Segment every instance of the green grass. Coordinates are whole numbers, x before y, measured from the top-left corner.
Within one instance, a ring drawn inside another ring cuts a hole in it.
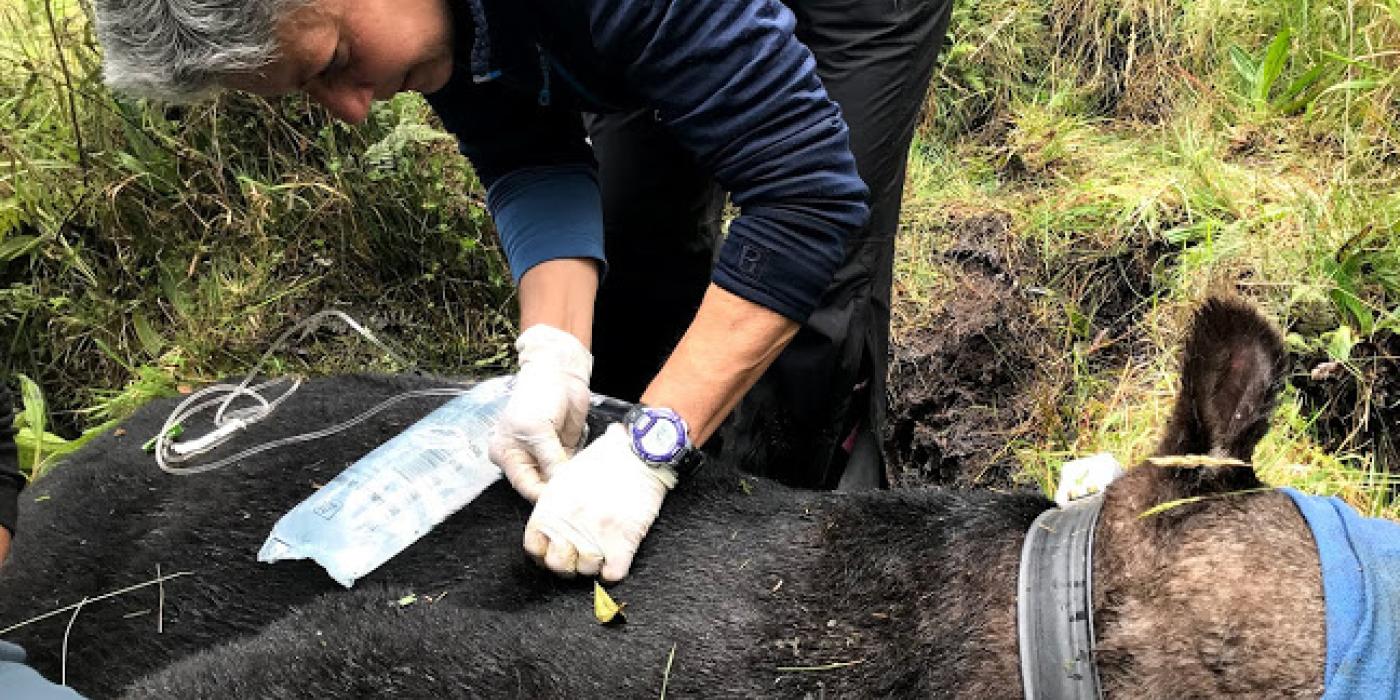
[[[375,107],[367,125],[354,129],[333,122],[302,99],[268,102],[236,94],[183,110],[115,99],[100,85],[98,57],[76,1],[52,0],[53,22],[42,0],[23,0],[0,7],[0,186],[0,334],[4,367],[31,376],[44,391],[51,427],[67,436],[128,412],[143,399],[184,385],[242,373],[282,329],[322,308],[332,305],[403,341],[424,365],[459,374],[504,365],[511,321],[509,279],[481,207],[479,186],[449,137],[433,127],[424,102],[406,95]],[[280,370],[328,373],[385,367],[381,358],[350,335],[330,329],[280,359]]]
[[[1052,2],[1046,7],[1005,0],[960,5],[955,15],[954,49],[932,97],[935,108],[924,142],[914,149],[902,256],[897,268],[898,318],[917,324],[939,279],[930,255],[959,217],[992,210],[1010,215],[1012,236],[1041,263],[1022,283],[1044,285],[1038,312],[1060,336],[1047,338],[1061,361],[1043,370],[1034,440],[1013,445],[1026,479],[1049,488],[1063,459],[1106,450],[1130,464],[1150,453],[1169,409],[1175,390],[1174,350],[1189,308],[1211,291],[1234,291],[1252,298],[1290,330],[1290,345],[1299,357],[1340,360],[1367,395],[1365,363],[1400,361],[1352,356],[1370,340],[1394,336],[1400,316],[1400,214],[1397,197],[1400,60],[1400,2]],[[1339,493],[1369,513],[1400,515],[1368,444],[1320,445],[1315,425],[1324,409],[1346,415],[1348,407],[1321,407],[1290,389],[1257,461],[1267,480],[1320,493]],[[1095,362],[1093,333],[1101,326],[1102,270],[1093,261],[1161,247],[1125,360]]]
[[[1175,346],[1188,310],[1206,293],[1227,288],[1252,298],[1285,326],[1297,357],[1339,361],[1364,401],[1375,365],[1396,359],[1368,356],[1400,323],[1400,49],[1400,0],[989,0],[956,3],[946,59],[938,71],[911,159],[896,283],[896,336],[929,320],[955,288],[938,264],[949,235],[970,220],[1006,228],[1005,245],[1031,252],[1024,280],[1056,362],[1041,369],[1031,439],[1010,444],[1028,480],[1049,483],[1065,458],[1107,449],[1128,463],[1149,452],[1173,397]],[[240,374],[291,324],[329,305],[344,309],[403,346],[421,367],[451,373],[497,370],[508,365],[513,315],[510,285],[472,174],[419,99],[403,96],[376,107],[363,128],[340,126],[300,98],[273,103],[238,95],[178,111],[116,99],[100,85],[98,52],[76,0],[14,0],[0,8],[0,341],[0,366],[29,378],[21,437],[27,468],[46,469],[79,438],[182,386]],[[1325,445],[1321,422],[1348,413],[1291,389],[1258,458],[1269,481],[1342,496],[1371,513],[1400,516],[1369,447],[1360,439]],[[275,371],[324,373],[397,368],[351,335],[331,328],[275,360]],[[1122,339],[1100,336],[1122,294],[1115,261],[1146,261],[1143,296],[1132,301],[1135,324]]]

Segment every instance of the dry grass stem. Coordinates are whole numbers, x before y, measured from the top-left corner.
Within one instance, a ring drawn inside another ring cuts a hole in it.
[[[150,586],[161,584],[165,581],[193,574],[193,571],[183,571],[161,577],[157,579],[130,586],[93,597],[86,597],[80,602],[47,612],[7,627],[0,629],[0,636],[34,623],[80,607],[88,602],[94,602],[121,595]]]
[[[776,671],[785,673],[790,672],[817,672],[835,670],[858,665],[864,663],[865,659],[859,659],[857,660],[842,662],[834,662],[826,664],[814,666],[781,666],[776,668]]]
[[[61,646],[61,685],[67,686],[66,675],[66,667],[68,644],[71,630],[82,607],[87,603],[89,599],[85,597],[75,606],[69,620],[64,633]]]

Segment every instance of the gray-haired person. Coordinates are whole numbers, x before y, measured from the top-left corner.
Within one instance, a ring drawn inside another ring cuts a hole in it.
[[[491,455],[518,491],[536,504],[523,536],[526,551],[558,574],[622,579],[669,490],[681,483],[701,444],[750,469],[802,486],[879,485],[883,472],[874,431],[882,419],[893,253],[907,152],[949,14],[950,0],[175,0],[93,0],[108,84],[128,93],[185,101],[226,87],[270,95],[303,92],[347,122],[364,121],[373,102],[403,91],[423,92],[478,173],[520,293],[518,387],[491,442]],[[575,454],[590,389],[643,404]],[[741,213],[721,236],[721,205],[726,191]]]

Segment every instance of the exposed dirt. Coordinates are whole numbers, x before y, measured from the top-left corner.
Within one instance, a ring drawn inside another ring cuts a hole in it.
[[[1321,355],[1296,356],[1291,382],[1299,389],[1307,413],[1317,415],[1312,431],[1327,450],[1338,453],[1360,451],[1373,453],[1377,470],[1389,476],[1391,495],[1400,497],[1400,335],[1390,332],[1382,332],[1354,347],[1350,369]]]
[[[900,334],[892,345],[890,367],[891,400],[885,445],[893,465],[888,476],[892,486],[953,485],[1008,486],[1017,467],[1002,448],[1030,414],[1029,389],[1035,378],[1037,334],[1028,317],[1028,308],[1015,276],[1020,265],[1005,249],[1009,222],[1004,215],[982,214],[953,222],[957,243],[942,254],[939,265],[953,283],[928,326]]]
[[[891,349],[889,417],[884,446],[891,459],[889,482],[896,487],[940,486],[1005,488],[1014,484],[1019,467],[1008,446],[1017,440],[1044,446],[1056,431],[1074,430],[1072,421],[1060,426],[1050,419],[1061,407],[1043,404],[1065,394],[1071,374],[1068,370],[1068,343],[1082,343],[1091,369],[1111,371],[1131,360],[1135,353],[1151,350],[1140,343],[1137,325],[1155,289],[1154,272],[1169,247],[1148,241],[1118,250],[1081,247],[1050,263],[1014,246],[1007,216],[995,213],[982,213],[950,220],[946,238],[952,241],[933,263],[948,284],[930,305],[936,308],[925,326],[897,333]],[[1088,306],[1075,312],[1083,315],[1083,337],[1067,337],[1067,317],[1060,299],[1075,299]]]
[[[1066,299],[1075,300],[1086,320],[1081,340],[1089,343],[1095,350],[1085,353],[1089,369],[1096,371],[1119,367],[1133,355],[1156,350],[1141,344],[1144,339],[1138,324],[1150,306],[1158,284],[1156,277],[1159,266],[1171,263],[1167,256],[1173,248],[1161,239],[1145,238],[1129,241],[1120,247],[1106,249],[1085,245],[1044,266],[1042,284]]]

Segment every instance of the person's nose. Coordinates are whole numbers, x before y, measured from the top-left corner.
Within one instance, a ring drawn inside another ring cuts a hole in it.
[[[307,93],[315,101],[323,106],[336,118],[352,124],[359,124],[367,119],[371,103],[374,97],[373,85],[356,85],[343,82],[338,82],[327,85],[312,85],[307,87]]]

